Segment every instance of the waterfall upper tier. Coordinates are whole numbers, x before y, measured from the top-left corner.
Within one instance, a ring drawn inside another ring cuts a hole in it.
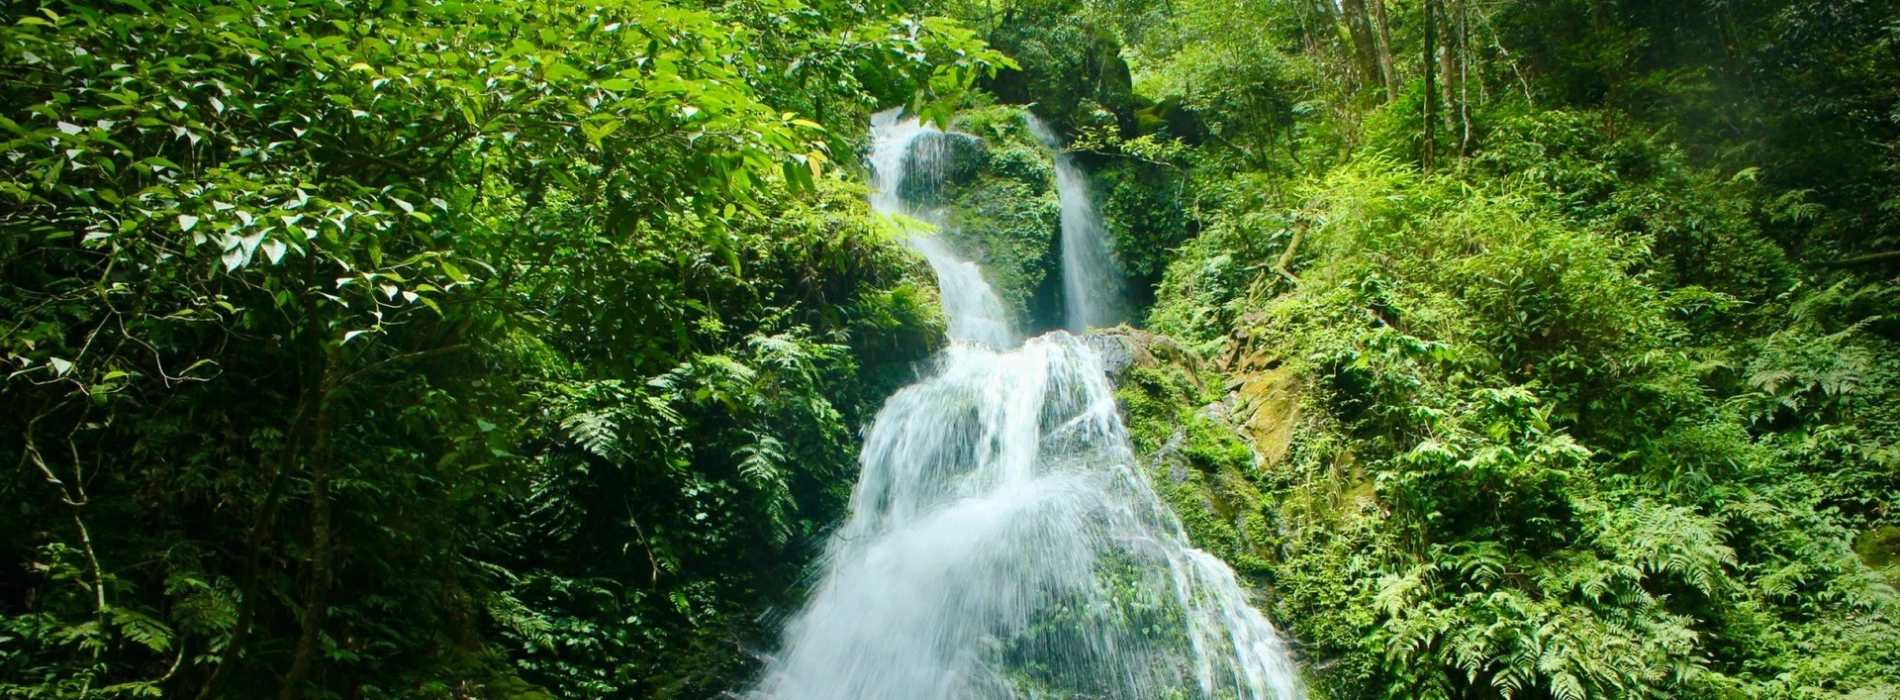
[[[913,206],[903,197],[907,181],[925,180],[931,186],[942,182],[946,175],[945,158],[951,151],[943,132],[913,119],[902,119],[896,109],[874,115],[872,122],[873,149],[870,158],[873,184],[872,205],[879,214],[913,218],[936,225],[929,213]],[[912,247],[924,255],[936,275],[951,340],[999,348],[1012,346],[1018,341],[1006,309],[975,264],[958,256],[940,237],[920,226],[909,238]]]
[[[1061,236],[1064,303],[1064,326],[1073,332],[1116,325],[1128,319],[1123,276],[1114,258],[1108,236],[1089,188],[1088,176],[1061,146],[1059,138],[1043,123],[1032,115],[1025,115],[1030,130],[1050,151],[1054,160],[1057,186],[1061,204]]]

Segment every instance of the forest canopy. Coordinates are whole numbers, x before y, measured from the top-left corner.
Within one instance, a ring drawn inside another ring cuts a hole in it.
[[[1197,544],[1230,563],[1294,647],[1313,698],[1888,698],[1900,689],[1900,4],[1889,0],[808,0],[184,0],[0,0],[0,465],[0,688],[0,697],[715,698],[751,679],[851,492],[861,428],[945,341],[934,278],[891,221],[870,212],[862,154],[870,114],[896,106],[987,141],[943,200],[1025,328],[1059,306],[1051,175],[1021,116],[1047,122],[1087,172],[1139,313],[1148,362],[1117,375],[1122,408],[1151,477]]]

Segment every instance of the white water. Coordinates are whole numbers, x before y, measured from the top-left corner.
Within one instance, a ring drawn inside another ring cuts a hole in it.
[[[1075,333],[1118,324],[1126,319],[1123,277],[1113,257],[1099,213],[1090,196],[1088,178],[1061,145],[1055,134],[1033,115],[1025,117],[1029,130],[1049,151],[1054,159],[1057,189],[1061,205],[1060,221],[1066,328]]]
[[[1214,557],[1188,546],[1179,525],[1138,470],[1106,376],[1095,353],[1067,332],[1055,331],[1010,350],[1000,305],[973,266],[927,233],[917,243],[938,273],[955,343],[940,356],[934,375],[895,394],[880,412],[866,438],[849,519],[829,543],[815,591],[785,628],[782,647],[749,697],[758,700],[951,700],[1059,698],[1296,700],[1302,696],[1295,669],[1272,625],[1249,605],[1230,568]],[[909,160],[918,126],[880,114],[874,126],[875,205],[886,214],[906,211],[895,190],[902,171],[932,167]]]
[[[909,244],[923,254],[937,276],[950,340],[1003,349],[1016,344],[1017,338],[1010,326],[1005,306],[988,285],[976,263],[959,258],[943,240],[915,226]],[[915,119],[899,119],[898,109],[874,114],[872,121],[873,149],[870,158],[874,191],[871,198],[874,210],[883,215],[914,218],[936,226],[942,222],[934,213],[913,211],[903,202],[899,192],[908,177],[926,178],[932,186],[942,183],[946,154],[936,139],[918,143],[918,136],[933,131]],[[913,150],[919,151],[919,162],[911,163]]]

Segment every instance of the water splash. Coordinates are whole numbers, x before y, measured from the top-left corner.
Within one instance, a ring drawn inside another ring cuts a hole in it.
[[[1025,122],[1031,133],[1047,148],[1054,158],[1057,189],[1061,205],[1061,239],[1065,313],[1065,327],[1076,334],[1094,328],[1113,326],[1127,319],[1123,276],[1114,259],[1099,213],[1092,200],[1087,175],[1062,148],[1056,134],[1033,115],[1025,115]]]
[[[828,544],[816,590],[785,628],[782,647],[747,697],[757,700],[969,700],[1057,698],[1298,700],[1302,695],[1296,670],[1272,625],[1253,608],[1225,563],[1188,545],[1179,524],[1138,469],[1106,375],[1095,352],[1068,332],[1055,331],[1007,351],[999,344],[955,343],[940,356],[932,376],[897,393],[883,407],[867,435],[849,518]],[[884,119],[873,151],[874,168],[916,168],[900,122]],[[918,243],[939,273],[969,265],[927,236]],[[973,303],[952,306],[952,296],[982,294],[944,279],[946,308],[954,330]],[[885,170],[876,176],[881,198],[894,191],[902,175]]]

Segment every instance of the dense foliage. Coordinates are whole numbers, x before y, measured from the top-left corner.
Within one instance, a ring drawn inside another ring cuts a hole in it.
[[[858,429],[941,338],[929,273],[868,210],[853,164],[870,111],[903,104],[982,140],[954,139],[940,205],[963,253],[979,261],[1027,330],[1052,326],[1061,286],[1052,161],[1021,120],[1036,113],[1085,166],[1149,331],[1116,331],[1141,360],[1116,375],[1137,446],[1194,540],[1233,564],[1298,648],[1313,695],[1328,698],[1882,698],[1900,693],[1900,144],[1900,7],[1890,0],[1767,2],[1759,0],[951,0],[898,3],[474,0],[6,0],[0,17],[0,459],[17,467],[0,480],[0,697],[707,697],[742,683],[851,486]]]
[[[277,0],[165,3],[9,1],[0,12],[0,153],[0,364],[0,452],[15,468],[0,484],[0,697],[654,697],[707,695],[743,676],[761,611],[790,592],[814,531],[838,517],[855,451],[852,431],[938,335],[924,270],[867,211],[862,194],[834,165],[879,100],[932,104],[954,95],[998,59],[953,23],[850,2],[720,4]]]
[[[1334,696],[1457,697],[1481,688],[1505,697],[1817,697],[1844,691],[1890,692],[1900,648],[1893,597],[1848,549],[1856,533],[1889,523],[1895,479],[1891,422],[1893,348],[1857,325],[1856,304],[1881,304],[1884,290],[1837,287],[1810,297],[1769,337],[1714,344],[1696,325],[1743,316],[1736,298],[1703,287],[1677,286],[1656,265],[1652,233],[1618,228],[1623,202],[1598,202],[1607,212],[1538,202],[1538,187],[1505,175],[1483,190],[1369,158],[1301,190],[1308,259],[1293,290],[1245,305],[1233,366],[1239,375],[1279,362],[1310,379],[1289,454],[1256,475],[1273,492],[1274,564],[1266,569],[1281,610],[1315,657],[1339,659],[1322,685]],[[1684,183],[1629,183],[1621,194],[1646,207],[1660,185],[1680,194]],[[1738,263],[1769,279],[1780,258]]]
[[[1121,36],[1135,97],[1054,113],[1111,172],[1139,167],[1185,172],[1186,202],[1167,178],[1139,178],[1149,202],[1180,202],[1146,216],[1185,218],[1192,237],[1169,252],[1148,326],[1179,339],[1144,341],[1180,351],[1124,375],[1122,398],[1159,487],[1197,538],[1255,581],[1275,616],[1300,642],[1316,695],[1341,698],[1888,697],[1900,691],[1900,612],[1892,586],[1900,468],[1900,335],[1893,210],[1900,86],[1891,3],[1261,1],[1058,4],[1033,16]],[[1134,272],[1182,234],[1117,224],[1124,261]]]

